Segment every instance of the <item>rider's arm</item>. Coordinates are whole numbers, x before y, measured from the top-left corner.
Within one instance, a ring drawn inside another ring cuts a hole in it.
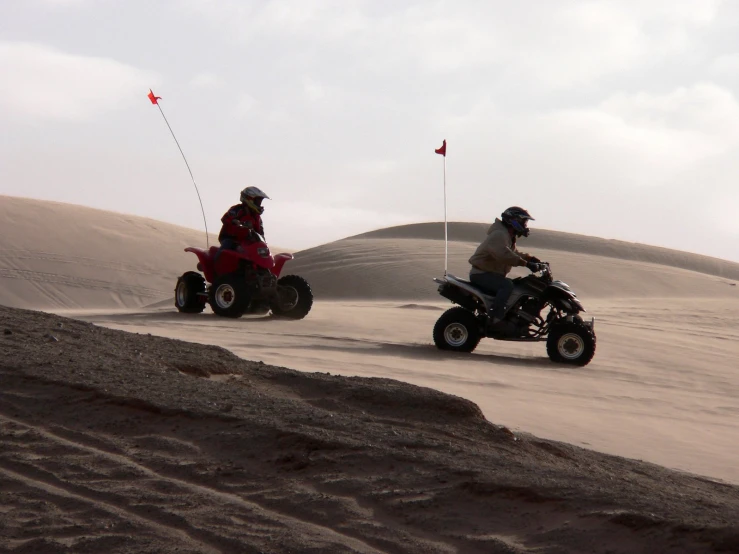
[[[239,223],[242,220],[243,214],[239,206],[234,206],[225,213],[221,219],[225,234],[238,240],[242,240],[248,233],[248,230],[240,226]]]
[[[489,235],[484,243],[484,248],[487,253],[498,260],[514,266],[526,266],[526,260],[518,253],[509,246],[509,239],[507,232],[494,232]]]

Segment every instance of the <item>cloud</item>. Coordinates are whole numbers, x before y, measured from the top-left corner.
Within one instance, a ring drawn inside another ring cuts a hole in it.
[[[274,125],[282,125],[290,123],[293,120],[290,114],[285,108],[278,106],[270,106],[245,93],[238,98],[233,112],[235,117],[239,119],[249,119],[257,121],[261,124]]]
[[[469,161],[497,156],[509,166],[520,162],[523,167],[512,173],[520,179],[534,181],[536,175],[547,174],[552,181],[566,182],[570,186],[583,186],[587,183],[605,183],[621,187],[656,186],[705,161],[735,149],[739,143],[739,104],[731,91],[711,83],[699,83],[664,93],[616,93],[597,103],[575,108],[554,109],[542,112],[509,113],[489,99],[484,99],[466,114],[448,118],[443,126],[451,136],[450,145]]]
[[[739,239],[739,218],[734,216],[734,211],[726,207],[739,207],[739,192],[727,192],[725,194],[719,195],[715,198],[712,198],[708,206],[702,210],[709,221],[715,221],[719,228]],[[731,255],[727,251],[724,255]],[[734,259],[739,260],[735,255]]]
[[[141,101],[149,88],[159,83],[159,78],[153,73],[139,69],[112,59],[68,54],[42,44],[0,41],[0,71],[6,84],[0,90],[0,106],[10,114],[33,118],[69,120],[89,118],[104,112],[121,108],[134,101]]]
[[[730,54],[724,54],[719,56],[712,61],[709,67],[710,72],[714,75],[719,76],[728,76],[735,77],[739,71],[739,53],[734,53]]]
[[[707,141],[719,147],[724,146],[739,137],[739,104],[731,91],[711,83],[698,83],[688,87],[683,86],[665,94],[656,94],[644,92],[633,94],[615,94],[600,104],[602,110],[640,127],[681,132],[685,131],[701,135]]]
[[[196,74],[190,81],[190,85],[197,88],[221,88],[225,86],[225,82],[218,75],[207,72]]]
[[[384,5],[380,10],[372,0],[298,0],[247,5],[233,0],[215,3],[207,0],[187,0],[189,9],[222,28],[239,44],[274,39],[300,46],[301,51],[350,53],[354,66],[382,73],[414,72],[430,75],[488,70],[490,82],[509,81],[522,86],[536,86],[554,90],[578,86],[596,79],[650,65],[663,58],[688,51],[697,39],[691,32],[711,24],[717,16],[720,0],[656,0],[645,2],[635,0],[563,1],[533,1],[520,5],[499,2],[438,0],[432,3],[420,0]]]
[[[253,114],[257,102],[255,98],[248,94],[242,94],[238,101],[235,109],[235,113],[236,117],[240,118],[244,118],[248,117]]]
[[[358,161],[347,164],[352,170],[364,174],[379,175],[386,174],[390,174],[397,169],[398,164],[395,160],[383,159],[371,159],[373,160]]]
[[[280,107],[276,107],[267,111],[263,115],[264,119],[269,123],[277,125],[285,125],[290,123],[293,119],[289,112],[285,109]]]
[[[303,84],[303,88],[305,93],[307,97],[310,101],[317,101],[322,100],[326,96],[326,92],[325,87],[318,82],[314,80],[309,78],[305,78]]]
[[[42,4],[47,4],[49,5],[62,7],[67,6],[74,6],[81,5],[87,1],[85,0],[40,0]]]
[[[240,42],[265,35],[322,37],[328,39],[333,39],[346,36],[365,27],[367,20],[362,12],[365,2],[356,0],[285,0],[278,2],[245,3],[240,0],[221,0],[217,3],[210,0],[183,0],[183,7],[200,16],[206,17],[226,30],[231,30],[232,36]]]
[[[288,244],[296,249],[315,245],[378,228],[420,221],[418,214],[390,212],[386,207],[376,210],[366,209],[349,206],[342,206],[337,203],[323,202],[318,203],[283,200],[269,205],[268,219],[272,224],[267,223],[267,233],[276,244]],[[299,222],[300,233],[296,234],[276,223],[287,221]]]
[[[559,110],[537,118],[539,132],[551,142],[550,148],[559,155],[559,160],[551,160],[552,165],[562,169],[571,163],[578,167],[579,180],[606,183],[621,187],[657,186],[665,183],[704,162],[735,148],[739,134],[739,105],[730,91],[712,84],[702,83],[687,87],[681,87],[664,94],[642,92],[631,94],[617,93],[591,108]]]

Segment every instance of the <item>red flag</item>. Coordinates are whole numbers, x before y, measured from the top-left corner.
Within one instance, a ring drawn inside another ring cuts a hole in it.
[[[157,100],[160,99],[161,99],[161,97],[155,96],[151,89],[150,90],[149,94],[148,92],[148,97],[150,100],[152,104],[158,104]]]
[[[437,149],[435,149],[435,153],[443,155],[445,158],[446,154],[446,140],[443,140],[443,143],[441,147]]]

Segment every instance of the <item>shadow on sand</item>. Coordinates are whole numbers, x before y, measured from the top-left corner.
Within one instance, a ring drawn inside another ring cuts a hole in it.
[[[526,357],[481,352],[461,353],[440,350],[430,343],[417,343],[403,344],[348,337],[342,337],[304,333],[282,333],[281,336],[307,340],[314,339],[316,342],[305,346],[314,351],[339,352],[375,356],[391,356],[421,361],[445,361],[458,363],[471,362],[476,363],[483,362],[497,365],[526,367],[568,372],[584,369],[579,367],[551,362],[546,355]],[[232,327],[258,325],[279,322],[291,321],[290,318],[267,315],[250,315],[232,319],[218,316],[212,313],[190,314],[163,310],[159,311],[131,312],[85,316],[86,321],[102,323],[108,321],[136,323],[136,321],[147,322],[177,322],[190,324],[207,321],[209,325],[217,322],[219,327],[225,326]],[[540,343],[540,347],[544,350],[544,343]]]

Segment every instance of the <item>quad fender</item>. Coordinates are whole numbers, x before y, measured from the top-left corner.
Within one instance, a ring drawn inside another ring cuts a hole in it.
[[[542,294],[542,299],[547,302],[574,314],[587,311],[574,293],[558,286],[548,286]]]
[[[205,277],[208,282],[212,282],[214,277],[213,272],[212,257],[218,249],[217,247],[212,247],[208,250],[193,247],[189,247],[184,249],[185,252],[193,252],[198,258],[199,263],[198,265],[198,269],[203,272]]]
[[[252,242],[238,250],[225,249],[219,254],[217,266],[213,263],[220,248],[212,245],[209,250],[191,247],[186,248],[185,251],[195,253],[199,260],[198,269],[203,272],[207,281],[213,283],[218,276],[237,272],[243,259],[253,265],[269,270],[279,277],[279,271],[275,273],[275,261],[265,243]],[[287,256],[292,260],[292,255],[280,255]]]
[[[489,311],[494,301],[494,297],[483,294],[469,282],[458,278],[452,274],[448,274],[442,279],[432,279],[439,284],[439,293],[450,300],[469,310],[474,312],[478,307],[478,302],[484,306],[486,311]]]
[[[286,262],[295,258],[292,254],[285,253],[281,253],[274,256],[274,265],[271,269],[271,272],[277,277],[279,277],[283,267]]]

